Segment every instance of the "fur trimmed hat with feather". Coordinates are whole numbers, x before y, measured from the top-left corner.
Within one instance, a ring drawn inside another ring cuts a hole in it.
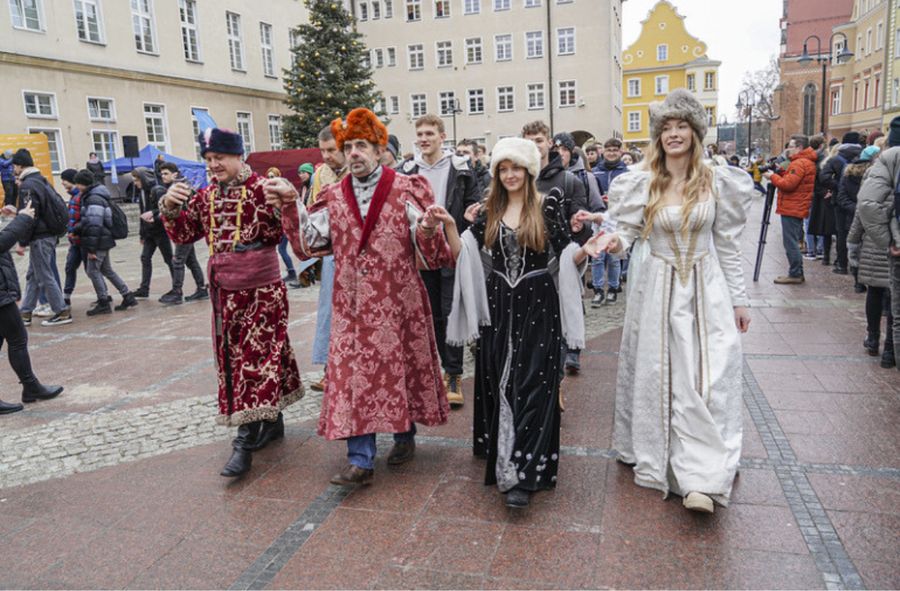
[[[358,139],[364,139],[375,145],[384,146],[388,145],[388,129],[372,111],[366,108],[357,108],[350,111],[344,121],[339,118],[332,121],[330,127],[338,149],[343,151],[343,146],[346,141]]]
[[[500,163],[507,160],[525,168],[533,178],[537,178],[540,172],[541,158],[539,150],[533,141],[514,137],[508,137],[498,141],[491,152],[491,177],[497,177],[497,169]]]
[[[669,93],[663,102],[652,103],[649,107],[651,135],[651,143],[655,143],[661,134],[666,121],[674,119],[682,120],[688,123],[701,138],[705,137],[707,130],[707,116],[704,107],[694,96],[691,92],[683,88],[678,88]]]

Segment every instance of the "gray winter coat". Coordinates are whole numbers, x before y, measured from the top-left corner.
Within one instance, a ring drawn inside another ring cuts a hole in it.
[[[858,267],[858,282],[870,287],[890,288],[890,259],[888,250],[880,248],[870,239],[864,229],[858,210],[853,219],[847,240],[850,256],[850,265]],[[897,224],[896,220],[892,220],[893,225]]]
[[[893,216],[895,183],[900,173],[900,147],[893,147],[881,153],[867,173],[858,194],[856,214],[859,219],[867,239],[872,241],[873,247],[886,253],[891,244],[900,245],[900,228]]]

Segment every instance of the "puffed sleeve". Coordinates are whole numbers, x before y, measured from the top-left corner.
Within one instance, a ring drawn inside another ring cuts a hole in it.
[[[411,224],[413,243],[418,259],[418,263],[421,268],[428,269],[454,268],[455,262],[442,228],[438,228],[429,236],[418,222],[421,216],[434,202],[434,196],[429,182],[424,177],[417,175],[404,177],[409,184],[407,195],[407,215]]]
[[[210,191],[208,187],[195,192],[184,207],[167,208],[161,199],[159,206],[159,210],[163,225],[170,239],[177,244],[190,244],[207,237],[207,230],[203,222],[203,217],[208,216]]]
[[[644,211],[649,198],[649,182],[650,174],[646,171],[630,171],[616,177],[609,189],[609,206],[611,222],[614,226],[622,245],[621,253],[625,253],[642,234],[644,227]]]
[[[716,214],[713,226],[713,240],[718,260],[731,296],[733,306],[749,306],[749,301],[746,293],[742,266],[741,247],[741,236],[746,224],[747,215],[754,189],[751,177],[741,169],[732,167],[715,167],[716,198]]]
[[[331,248],[330,225],[328,206],[331,196],[330,185],[320,192],[316,201],[308,209],[298,198],[282,207],[282,228],[289,241],[296,256],[302,260],[306,260],[330,254]]]
[[[562,198],[562,194],[558,187],[554,187],[544,196],[543,203],[543,209],[545,225],[551,245],[556,253],[562,253],[563,251],[573,239],[571,235],[568,231],[565,215],[561,202]]]

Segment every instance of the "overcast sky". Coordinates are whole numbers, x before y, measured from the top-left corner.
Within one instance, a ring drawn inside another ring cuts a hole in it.
[[[688,33],[707,43],[709,58],[723,62],[720,68],[719,112],[733,121],[741,81],[745,72],[763,69],[771,56],[777,56],[780,50],[780,37],[779,22],[782,12],[782,0],[670,0],[684,18]],[[624,0],[623,5],[623,50],[636,41],[640,33],[641,23],[658,0]]]

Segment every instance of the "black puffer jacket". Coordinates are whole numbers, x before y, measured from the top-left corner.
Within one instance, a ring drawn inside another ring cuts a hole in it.
[[[18,191],[20,207],[24,207],[30,201],[35,211],[35,222],[30,236],[26,236],[20,244],[26,245],[33,240],[50,237],[57,237],[56,233],[49,230],[44,219],[51,200],[60,198],[55,190],[36,168],[24,170],[20,177],[20,183]]]
[[[848,220],[852,219],[857,205],[857,198],[865,173],[871,165],[871,161],[862,161],[856,160],[844,168],[844,172],[839,184],[839,189],[836,197],[834,201],[834,205],[836,209],[846,214]]]
[[[116,243],[112,235],[112,211],[109,205],[111,197],[105,186],[101,185],[94,185],[88,189],[81,202],[81,217],[76,227],[76,233],[81,239],[82,246],[90,253],[109,250],[115,247]]]
[[[554,187],[558,188],[563,195],[562,204],[567,220],[571,220],[572,216],[580,210],[589,211],[588,198],[584,185],[578,177],[564,169],[559,154],[551,153],[549,163],[538,175],[537,184],[538,190],[545,195]],[[591,237],[591,229],[590,224],[585,224],[580,233],[572,233],[572,239],[582,245]]]
[[[137,167],[133,170],[139,177],[143,188],[137,191],[140,213],[153,212],[153,222],[147,222],[140,220],[139,234],[141,239],[149,237],[158,237],[164,235],[165,231],[159,211],[159,200],[166,192],[165,186],[157,183],[154,173],[146,167]]]
[[[14,262],[9,252],[17,243],[28,239],[34,227],[34,218],[20,213],[0,232],[0,307],[15,302],[21,297],[21,291]]]

